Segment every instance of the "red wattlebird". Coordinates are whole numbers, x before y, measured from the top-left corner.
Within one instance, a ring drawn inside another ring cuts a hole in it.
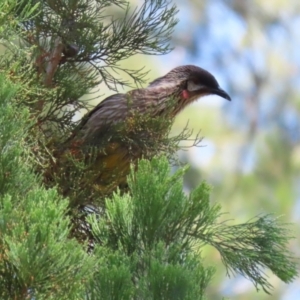
[[[70,153],[75,154],[79,152],[86,154],[90,148],[95,149],[95,161],[91,164],[94,171],[93,179],[99,190],[106,194],[117,186],[126,183],[126,176],[129,172],[130,168],[130,164],[143,157],[147,149],[140,146],[140,140],[144,138],[145,127],[135,134],[130,134],[130,130],[116,130],[121,126],[130,127],[137,127],[137,122],[131,122],[135,117],[144,116],[146,115],[151,118],[162,118],[166,120],[172,121],[177,114],[186,106],[202,96],[211,95],[217,95],[230,101],[231,99],[227,93],[221,89],[217,81],[211,73],[199,67],[191,65],[176,67],[164,76],[157,79],[150,83],[148,87],[133,90],[125,94],[117,94],[110,96],[97,105],[94,109],[85,115],[69,140],[65,144]],[[155,134],[159,138],[163,132],[159,132],[161,129],[152,130],[151,137],[155,139]],[[130,142],[126,141],[127,136]]]

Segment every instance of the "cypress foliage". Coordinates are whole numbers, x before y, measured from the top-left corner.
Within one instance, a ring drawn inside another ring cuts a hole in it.
[[[219,251],[228,273],[239,273],[251,280],[257,288],[263,288],[265,292],[269,293],[272,287],[263,271],[267,267],[284,282],[290,282],[296,275],[296,269],[292,257],[287,248],[287,243],[290,238],[285,224],[281,224],[271,215],[260,216],[244,224],[232,225],[225,222],[217,222],[221,214],[221,209],[219,205],[210,205],[209,197],[211,188],[207,183],[203,182],[188,196],[184,194],[182,179],[187,168],[181,168],[174,175],[170,176],[170,168],[167,158],[154,158],[151,162],[147,160],[140,161],[137,173],[132,170],[129,180],[130,194],[122,195],[116,192],[112,199],[106,199],[106,211],[100,220],[95,216],[90,218],[94,233],[100,249],[112,249],[126,258],[130,258],[132,274],[135,287],[134,291],[138,294],[140,288],[145,289],[146,296],[140,297],[136,293],[134,299],[203,299],[203,293],[214,271],[212,268],[204,268],[200,257],[201,249],[204,245],[211,245]]]
[[[286,283],[296,278],[296,271],[294,261],[287,248],[289,233],[286,226],[270,215],[260,216],[244,224],[233,225],[218,221],[221,211],[220,205],[211,205],[209,200],[210,186],[203,181],[189,196],[183,192],[182,178],[188,167],[182,168],[170,176],[169,158],[182,135],[174,139],[164,139],[164,148],[150,152],[148,159],[141,160],[137,169],[132,168],[128,181],[128,190],[113,190],[109,196],[101,197],[96,188],[92,191],[81,185],[77,175],[84,177],[87,173],[87,162],[75,161],[70,172],[70,161],[66,160],[67,167],[61,166],[62,175],[69,173],[68,179],[62,180],[63,176],[45,180],[47,173],[54,159],[53,154],[60,142],[68,138],[75,125],[72,121],[75,113],[89,104],[79,99],[102,80],[110,89],[116,89],[118,84],[130,84],[117,75],[119,71],[129,74],[136,83],[142,82],[144,71],[121,69],[118,62],[137,53],[150,54],[163,54],[170,51],[168,41],[175,23],[176,8],[167,1],[157,0],[145,1],[139,10],[131,10],[127,1],[82,0],[66,1],[62,0],[32,1],[7,0],[0,3],[0,32],[5,51],[0,60],[0,291],[0,299],[205,299],[205,291],[214,273],[214,267],[204,267],[200,253],[203,245],[211,245],[218,250],[229,273],[239,273],[251,280],[257,288],[262,288],[268,293],[272,288],[264,272],[266,267]],[[104,18],[112,13],[112,6],[119,8],[115,18]],[[75,204],[83,198],[84,208],[80,212]],[[73,189],[68,198],[63,195],[64,189]]]
[[[0,235],[0,291],[1,299],[27,299],[31,297],[38,299],[70,299],[82,289],[82,282],[91,273],[92,260],[77,242],[69,238],[70,221],[66,214],[68,202],[58,195],[57,190],[43,187],[41,178],[33,173],[32,166],[28,158],[30,149],[26,143],[26,133],[31,122],[28,109],[16,106],[14,102],[16,95],[20,89],[9,81],[2,73],[0,77],[0,125],[1,129],[0,146]]]

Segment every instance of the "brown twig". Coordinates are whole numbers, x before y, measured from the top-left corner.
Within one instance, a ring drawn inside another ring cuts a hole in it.
[[[55,46],[51,54],[48,64],[46,68],[46,75],[45,80],[44,82],[47,87],[51,87],[54,75],[58,67],[62,57],[62,54],[64,46],[61,40],[62,39],[58,37],[55,41]]]
[[[46,71],[44,83],[46,87],[52,87],[53,83],[53,78],[58,67],[62,57],[62,53],[64,45],[63,44],[60,37],[57,37],[55,41],[55,45],[53,50],[51,54],[50,55],[48,63],[46,69]],[[45,100],[41,100],[37,102],[37,109],[40,113],[43,109]]]

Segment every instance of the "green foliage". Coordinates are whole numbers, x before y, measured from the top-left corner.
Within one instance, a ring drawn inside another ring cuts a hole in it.
[[[105,299],[109,300],[112,299],[119,300],[132,299],[134,292],[134,287],[132,281],[130,266],[130,258],[121,253],[109,249],[104,247],[99,248],[94,252],[98,259],[98,267],[93,277],[90,281],[87,286],[86,295],[86,299],[90,300],[97,299]]]
[[[26,167],[21,160],[21,155],[24,151],[24,132],[27,125],[24,119],[28,119],[29,115],[27,109],[17,109],[15,105],[11,102],[19,89],[19,87],[10,83],[3,74],[0,74],[0,126],[1,130],[0,141],[0,195],[3,196],[8,192],[13,193],[10,195],[15,196],[16,188],[17,186],[20,193],[25,193],[31,181],[22,175],[22,170]]]
[[[200,254],[203,245],[210,244],[218,250],[228,271],[245,275],[257,286],[269,292],[271,286],[263,272],[268,268],[285,282],[291,281],[296,275],[294,262],[286,247],[289,236],[287,228],[269,215],[260,217],[245,224],[231,225],[217,222],[221,213],[219,205],[209,205],[210,187],[204,182],[188,195],[183,192],[182,178],[188,168],[182,168],[172,175],[167,157],[140,161],[137,171],[132,167],[127,192],[116,192],[104,202],[103,193],[97,193],[90,189],[93,174],[89,174],[88,161],[76,160],[70,168],[67,159],[60,165],[55,165],[55,159],[52,155],[69,136],[74,127],[73,116],[88,104],[79,99],[102,81],[111,89],[116,90],[118,85],[131,85],[122,77],[126,72],[135,84],[141,84],[146,72],[142,70],[135,71],[121,68],[119,62],[135,54],[164,54],[171,50],[168,42],[175,23],[176,8],[163,0],[144,1],[139,9],[131,10],[128,1],[75,0],[19,1],[9,0],[1,3],[0,34],[6,51],[0,61],[0,208],[0,296],[4,299],[204,299],[206,289],[214,272],[213,267],[204,267]],[[171,157],[183,135],[171,139],[167,137],[171,124],[168,119],[161,122],[153,117],[131,119],[113,136],[105,137],[105,141],[115,138],[128,143],[128,147],[134,152],[135,135],[140,136],[138,148],[152,146],[145,155],[146,160],[161,152]],[[90,223],[86,223],[85,216],[75,208],[82,203],[95,204],[95,213],[89,217]],[[57,179],[43,174],[53,164],[61,173],[60,187],[56,188]],[[159,137],[146,130],[150,127],[164,134]],[[75,230],[81,233],[83,238],[73,239]],[[94,149],[90,150],[87,160],[92,160]],[[88,239],[90,254],[85,253]],[[71,199],[63,199],[66,194],[71,195]]]
[[[26,156],[28,151],[25,141],[25,137],[28,121],[28,111],[14,105],[14,98],[19,88],[11,84],[2,74],[0,80],[0,124],[1,128],[0,143],[0,182],[1,186],[0,203],[0,285],[0,294],[2,299],[24,299],[30,296],[40,299],[51,299],[53,294],[57,295],[53,299],[71,299],[82,287],[81,283],[90,271],[91,260],[76,241],[70,239],[70,222],[66,215],[68,202],[60,197],[54,189],[47,190],[41,186],[41,180],[34,175]],[[72,281],[65,281],[66,277],[72,277]],[[66,293],[70,296],[65,298]]]
[[[5,35],[4,36],[9,39],[10,38],[9,33],[10,35],[13,31],[17,29],[19,22],[27,21],[34,16],[36,12],[38,7],[38,3],[35,3],[33,6],[31,1],[23,0],[3,0],[0,4],[0,12],[1,10],[0,19],[0,33]],[[16,11],[17,13],[17,19],[16,16]]]
[[[270,270],[283,281],[287,283],[292,281],[297,275],[297,271],[295,261],[287,247],[290,238],[289,231],[286,227],[286,224],[282,224],[272,215],[261,216],[256,219],[243,224],[228,226],[224,224],[217,224],[212,228],[210,233],[200,237],[207,243],[215,247],[220,253],[224,264],[229,272],[235,273],[239,273],[252,281],[257,288],[262,287],[265,292],[269,293],[272,286],[268,281],[264,271],[267,267]]]
[[[122,195],[115,193],[113,198],[106,201],[105,218],[102,214],[100,220],[95,216],[91,218],[94,235],[101,247],[113,249],[127,257],[131,257],[131,268],[136,290],[142,289],[144,294],[136,299],[176,299],[175,294],[180,299],[201,299],[204,291],[212,274],[212,268],[204,269],[200,259],[199,252],[203,244],[209,244],[215,247],[220,253],[227,270],[242,274],[250,279],[258,287],[262,287],[267,293],[271,287],[263,271],[267,267],[285,282],[290,282],[296,275],[296,270],[294,262],[286,247],[288,237],[286,228],[268,215],[260,217],[256,220],[243,224],[231,226],[223,222],[217,223],[221,208],[217,205],[210,206],[209,201],[210,187],[204,182],[188,196],[183,193],[182,178],[187,169],[183,168],[171,176],[168,160],[164,158],[154,158],[151,162],[147,160],[140,161],[137,173],[132,170],[129,181],[130,194]]]

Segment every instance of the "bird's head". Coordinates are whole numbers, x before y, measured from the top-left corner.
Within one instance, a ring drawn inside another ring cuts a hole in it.
[[[181,102],[181,109],[188,104],[202,96],[211,95],[217,95],[227,100],[231,101],[230,97],[225,91],[221,89],[217,81],[213,75],[207,71],[199,67],[191,65],[186,65],[184,66],[176,67],[164,76],[157,79],[150,83],[149,87],[164,89],[176,90],[177,95],[179,95]]]

